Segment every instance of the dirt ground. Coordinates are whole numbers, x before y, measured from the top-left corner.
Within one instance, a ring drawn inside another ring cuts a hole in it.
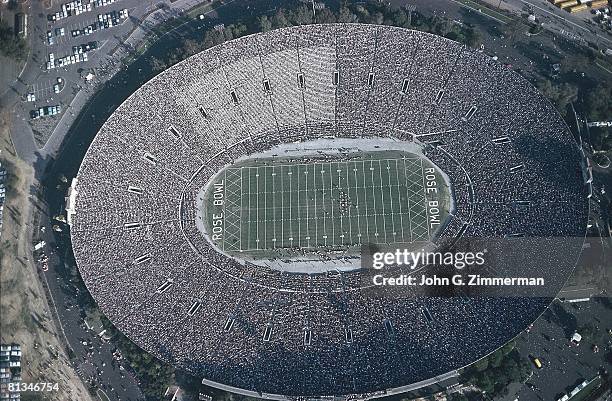
[[[59,384],[59,391],[42,394],[37,397],[31,393],[27,399],[42,399],[60,401],[91,401],[92,398],[72,367],[58,336],[58,329],[51,318],[49,305],[39,278],[35,269],[39,269],[32,256],[33,245],[31,243],[32,228],[30,224],[36,198],[30,195],[34,179],[32,168],[17,157],[11,144],[7,122],[8,111],[0,111],[0,160],[3,166],[9,170],[2,232],[0,238],[0,343],[20,343],[22,351],[22,380],[27,383],[50,382]],[[21,394],[24,398],[29,394]]]

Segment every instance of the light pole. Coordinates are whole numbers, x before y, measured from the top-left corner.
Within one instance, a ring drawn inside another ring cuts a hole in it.
[[[410,27],[412,24],[412,11],[413,13],[416,9],[416,5],[410,4],[408,5],[406,5],[405,8],[408,12],[408,21]]]

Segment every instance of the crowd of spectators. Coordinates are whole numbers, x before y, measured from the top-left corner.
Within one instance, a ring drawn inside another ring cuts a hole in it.
[[[461,237],[582,237],[586,228],[587,204],[579,168],[579,154],[567,128],[549,103],[520,77],[478,52],[434,35],[385,26],[339,24],[288,28],[238,39],[202,52],[166,70],[143,86],[116,110],[91,145],[79,171],[75,215],[71,229],[73,248],[83,280],[103,311],[118,328],[147,351],[213,381],[257,393],[301,396],[366,394],[423,380],[463,367],[501,346],[532,322],[550,302],[548,297],[415,297],[397,288],[386,294],[370,290],[360,271],[309,274],[287,273],[249,263],[241,263],[215,250],[196,226],[198,192],[220,169],[240,157],[268,150],[278,144],[324,137],[358,138],[390,137],[415,143],[450,178],[455,206],[438,241]],[[575,262],[579,244],[560,254],[548,254],[539,274],[566,278]]]

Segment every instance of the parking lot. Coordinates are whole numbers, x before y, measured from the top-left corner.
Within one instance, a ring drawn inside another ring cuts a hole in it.
[[[31,88],[31,92],[35,95],[36,99],[52,98],[54,94],[54,86],[57,82],[57,78],[52,78],[48,79],[42,79],[33,84]]]
[[[578,303],[562,303],[556,300],[551,307],[533,326],[530,331],[520,336],[517,342],[521,354],[531,359],[538,358],[542,364],[542,368],[533,367],[533,374],[519,390],[515,397],[521,400],[556,400],[584,381],[592,379],[604,369],[609,370],[612,366],[602,356],[612,351],[612,337],[608,332],[612,327],[612,305],[607,298],[595,298],[590,301]],[[582,334],[583,338],[577,346],[569,340],[575,332]]]
[[[22,102],[18,107],[17,114],[26,121],[30,121],[37,132],[36,143],[38,147],[42,147],[53,132],[53,128],[70,107],[75,95],[89,85],[85,78],[102,74],[99,68],[110,61],[109,53],[121,44],[148,11],[152,3],[145,3],[138,0],[116,0],[112,3],[100,0],[86,0],[76,1],[60,0],[37,17],[36,25],[31,33],[35,58],[39,68],[38,77],[29,81],[34,83],[27,86],[27,92],[22,94]],[[48,107],[58,106],[61,111],[58,115],[44,115],[35,122],[30,119],[33,110]],[[61,90],[57,92],[55,86],[59,77],[62,81]],[[76,7],[80,10],[77,14]]]

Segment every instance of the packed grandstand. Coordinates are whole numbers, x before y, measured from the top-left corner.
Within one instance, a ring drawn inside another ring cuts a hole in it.
[[[432,241],[439,246],[459,238],[584,237],[588,208],[580,168],[580,154],[567,126],[551,105],[523,78],[483,54],[449,40],[426,33],[385,26],[349,24],[291,27],[236,39],[197,54],[157,75],[126,100],[104,124],[88,151],[73,186],[70,221],[73,249],[84,282],[106,316],[135,343],[163,360],[203,377],[205,382],[246,394],[276,398],[299,396],[377,396],[453,372],[500,347],[534,321],[548,305],[551,297],[449,297],[373,296],[368,293],[363,269],[329,269],[323,272],[288,272],[222,254],[203,234],[198,222],[199,210],[198,194],[218,172],[245,156],[266,152],[283,144],[352,139],[409,143],[449,177],[454,205],[444,226]],[[553,251],[544,250],[538,265],[528,267],[549,280],[557,291],[573,269],[580,249],[580,243]],[[511,273],[516,267],[510,261],[504,268]]]

